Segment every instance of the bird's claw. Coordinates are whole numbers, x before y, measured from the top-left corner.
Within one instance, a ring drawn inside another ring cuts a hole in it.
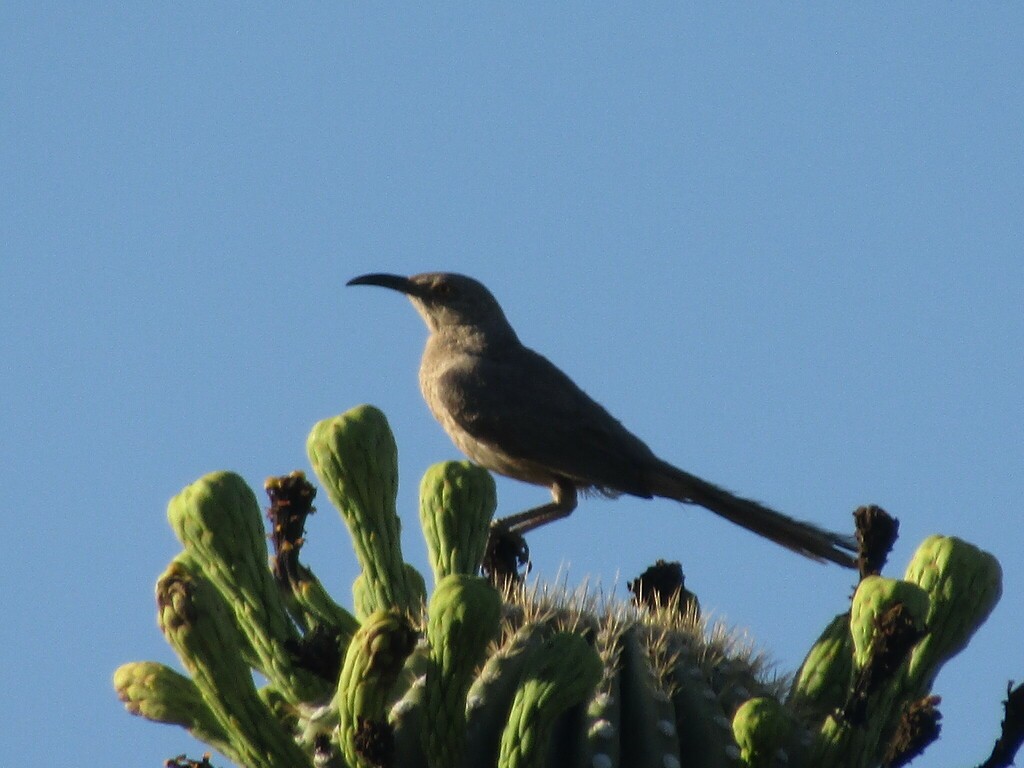
[[[510,529],[503,521],[497,520],[491,523],[485,554],[481,568],[484,575],[500,588],[522,582],[525,575],[530,569],[529,548],[523,535]]]

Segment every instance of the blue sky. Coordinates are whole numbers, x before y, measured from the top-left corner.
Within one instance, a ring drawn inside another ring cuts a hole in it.
[[[899,575],[919,541],[934,532],[963,536],[1000,557],[1006,575],[1003,601],[970,646],[940,675],[944,737],[917,766],[980,763],[995,737],[1006,681],[1024,677],[1021,648],[1024,334],[1024,62],[1019,44],[1024,12],[1014,4],[844,8],[715,4],[712,8],[446,5],[436,10],[363,7],[8,3],[0,11],[0,387],[2,508],[10,525],[0,594],[5,757],[18,765],[90,764],[147,765],[202,748],[178,730],[127,716],[111,690],[110,673],[123,661],[174,658],[156,629],[152,582],[178,548],[163,516],[168,497],[207,471],[234,468],[258,487],[266,476],[305,467],[304,438],[313,422],[368,401],[386,410],[399,442],[407,557],[426,568],[414,511],[418,478],[431,463],[458,456],[419,398],[415,372],[426,331],[405,300],[382,291],[342,287],[361,272],[463,271],[489,284],[524,341],[554,360],[667,460],[800,517],[842,529],[859,503],[879,503],[903,521],[890,572]],[[789,671],[847,598],[851,575],[805,561],[694,508],[625,498],[585,500],[574,516],[530,537],[536,572],[578,583],[589,577],[623,596],[625,582],[658,557],[680,560],[704,606],[750,632]],[[309,526],[306,560],[346,603],[355,570],[341,523],[324,498]],[[510,513],[547,499],[546,491],[500,480],[499,508]]]

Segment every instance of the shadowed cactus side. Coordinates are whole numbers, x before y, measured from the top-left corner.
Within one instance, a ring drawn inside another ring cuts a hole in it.
[[[306,443],[311,465],[349,529],[362,571],[353,587],[354,615],[333,601],[309,568],[298,562],[304,520],[315,492],[300,473],[270,480],[275,555],[268,553],[261,512],[252,492],[238,475],[214,472],[186,488],[169,503],[168,517],[184,548],[157,583],[159,623],[189,676],[153,662],[128,663],[116,671],[113,685],[131,713],[181,726],[238,765],[436,768],[576,766],[588,768],[702,766],[871,766],[906,758],[900,723],[910,709],[927,712],[932,684],[941,666],[963,647],[999,599],[1001,574],[993,557],[955,538],[931,537],[917,551],[902,581],[869,575],[857,588],[850,610],[837,616],[814,645],[790,686],[769,676],[762,656],[720,627],[709,627],[697,617],[695,601],[687,611],[670,602],[647,610],[597,597],[517,586],[500,591],[478,575],[496,502],[493,481],[486,472],[466,462],[447,462],[430,468],[420,487],[420,512],[434,584],[428,600],[424,579],[402,556],[396,508],[397,452],[385,418],[377,409],[365,405],[315,425]],[[267,682],[258,690],[253,671]]]

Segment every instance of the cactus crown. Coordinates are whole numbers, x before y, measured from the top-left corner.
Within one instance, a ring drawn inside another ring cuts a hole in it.
[[[931,687],[942,664],[962,649],[999,599],[1002,573],[993,557],[956,538],[934,536],[922,543],[901,581],[872,574],[861,581],[850,606],[827,627],[792,680],[775,678],[765,656],[746,639],[701,617],[696,599],[681,588],[663,598],[636,582],[637,605],[626,605],[598,591],[506,583],[500,590],[478,575],[496,502],[492,477],[465,461],[432,466],[420,486],[420,520],[427,543],[433,588],[402,557],[396,508],[397,451],[384,415],[368,405],[316,424],[306,446],[320,484],[347,524],[362,571],[353,586],[352,613],[331,598],[310,569],[299,561],[305,519],[316,491],[301,472],[267,481],[274,548],[269,568],[262,513],[253,493],[239,476],[223,471],[200,478],[171,500],[167,515],[184,548],[156,583],[160,626],[188,675],[153,662],[126,663],[114,675],[115,688],[131,713],[183,727],[232,761],[242,766],[424,766],[454,768],[485,766],[845,766],[896,765],[922,747],[920,736],[937,723]],[[210,765],[179,758],[174,765]],[[268,682],[257,689],[253,671]]]

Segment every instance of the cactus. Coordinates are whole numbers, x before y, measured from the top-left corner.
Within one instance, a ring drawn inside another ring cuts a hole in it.
[[[362,571],[353,586],[354,615],[336,603],[299,557],[304,520],[316,491],[300,472],[267,481],[276,554],[270,560],[260,511],[253,493],[240,477],[227,471],[206,475],[171,500],[167,515],[184,548],[157,582],[158,622],[187,675],[151,661],[125,664],[114,674],[114,686],[130,713],[185,728],[237,765],[444,768],[573,766],[601,768],[659,766],[867,766],[896,763],[934,738],[938,720],[931,688],[942,665],[963,648],[999,599],[1002,575],[993,557],[956,538],[934,536],[921,545],[901,581],[867,570],[851,602],[815,642],[791,684],[768,675],[765,657],[724,628],[701,619],[694,598],[680,593],[636,606],[586,594],[512,584],[497,588],[478,575],[495,506],[494,484],[487,472],[464,461],[439,464],[427,471],[420,488],[420,515],[435,585],[427,602],[424,578],[403,559],[396,508],[397,452],[386,418],[373,407],[363,406],[315,425],[306,444],[310,463],[349,530]],[[258,690],[254,672],[267,682]]]
[[[739,749],[741,761],[752,768],[770,768],[776,760],[785,763],[789,763],[789,755],[786,750],[792,743],[791,733],[792,725],[791,717],[781,703],[770,697],[749,698],[736,712],[732,722],[733,732]]]
[[[913,649],[907,673],[909,680],[922,696],[930,688],[938,672],[947,660],[962,650],[976,629],[989,615],[1001,596],[1002,574],[1000,565],[993,556],[962,540],[950,537],[930,536],[921,544],[907,568],[905,579],[923,589],[929,597],[928,614],[925,620],[929,628],[928,635]]]
[[[418,613],[425,598],[425,588],[422,576],[402,560],[400,538],[401,523],[395,508],[398,482],[396,445],[384,415],[373,406],[360,406],[332,419],[323,420],[314,426],[307,440],[307,451],[311,464],[343,518],[352,536],[362,573],[353,591],[357,615],[361,620],[375,610],[395,607]]]
[[[212,581],[206,578],[186,551],[174,559],[157,584],[158,619],[166,638],[186,666],[205,705],[201,716],[217,723],[228,738],[217,747],[234,760],[248,766],[271,767],[285,761],[294,766],[310,765],[310,761],[295,744],[284,723],[267,715],[267,708],[255,686],[243,649],[246,643],[227,601]]]
[[[490,522],[496,507],[495,486],[489,474],[481,472],[469,462],[448,462],[434,466],[423,476],[420,492],[420,517],[436,584],[451,573],[472,574],[477,573],[486,546]]]
[[[913,557],[904,581],[872,575],[863,579],[855,593],[849,617],[847,638],[835,622],[825,642],[835,657],[837,667],[849,671],[846,687],[847,705],[826,715],[815,729],[812,764],[824,766],[867,766],[879,764],[883,757],[892,762],[899,758],[890,747],[894,742],[917,743],[900,730],[902,717],[927,695],[940,667],[963,647],[994,607],[1001,590],[1001,570],[993,557],[956,538],[932,536],[921,545]],[[810,678],[808,664],[820,665],[821,641],[808,657],[797,679]],[[800,699],[805,708],[815,697],[811,685],[795,689],[789,700]],[[835,679],[828,684],[817,689],[834,705]]]
[[[369,616],[350,641],[332,707],[338,714],[337,742],[348,765],[355,766],[389,764],[393,756],[393,738],[387,723],[387,698],[415,644],[415,636],[409,622],[397,611],[381,609]]]
[[[432,662],[426,678],[425,706],[433,716],[432,726],[424,732],[424,745],[430,766],[436,768],[457,764],[462,755],[465,737],[466,698],[474,671],[484,658],[488,647],[500,632],[501,600],[497,591],[480,577],[453,573],[440,579],[429,606],[426,637]]]

